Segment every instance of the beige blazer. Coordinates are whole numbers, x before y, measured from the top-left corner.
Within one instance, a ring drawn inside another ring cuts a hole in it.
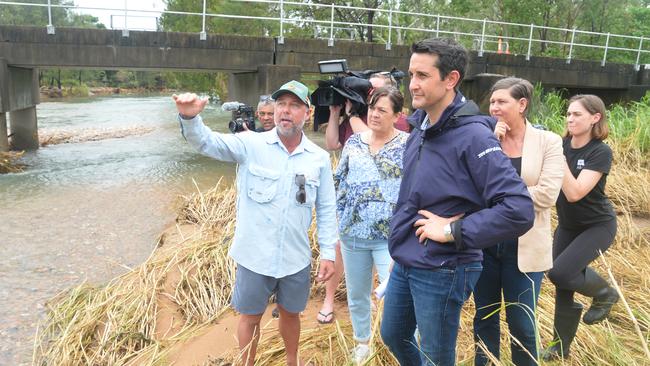
[[[554,206],[562,185],[564,170],[564,159],[561,137],[554,133],[534,128],[527,120],[522,152],[521,176],[528,189],[534,203],[535,215],[534,225],[529,231],[519,238],[518,251],[518,267],[521,272],[536,272],[548,270],[552,267],[552,244],[551,221],[551,208]]]

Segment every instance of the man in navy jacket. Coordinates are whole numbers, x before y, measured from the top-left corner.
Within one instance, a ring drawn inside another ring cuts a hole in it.
[[[412,106],[418,109],[410,119],[413,129],[405,148],[403,176],[398,200],[391,222],[389,249],[395,263],[386,292],[381,332],[382,338],[401,365],[454,365],[456,339],[462,305],[467,299],[480,275],[483,248],[520,236],[532,227],[534,218],[533,204],[526,187],[505,155],[492,131],[494,121],[491,117],[479,115],[478,107],[461,94],[458,87],[464,76],[468,58],[467,50],[451,39],[427,39],[412,45],[409,69]],[[420,335],[419,345],[414,336],[416,325]]]

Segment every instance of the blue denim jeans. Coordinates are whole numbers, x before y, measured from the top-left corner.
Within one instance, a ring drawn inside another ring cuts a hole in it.
[[[431,269],[423,269],[408,267],[395,263],[386,289],[381,332],[382,339],[402,366],[434,365],[439,366],[450,366],[455,364],[455,348],[462,306],[471,293],[481,273],[481,262],[474,262],[451,267],[443,267]],[[416,325],[420,335],[419,347],[414,337]]]
[[[517,262],[518,254],[518,244],[516,240],[502,243],[484,250],[483,271],[474,290],[474,299],[477,310],[474,319],[474,338],[477,343],[475,361],[476,366],[487,365],[489,360],[484,352],[478,345],[478,341],[483,341],[488,351],[498,359],[500,354],[500,314],[502,295],[505,302],[506,320],[512,340],[511,345],[512,363],[518,366],[537,365],[538,356],[535,319],[534,314],[544,272],[534,272],[524,273],[520,272]],[[523,348],[514,340],[515,338],[522,344]]]
[[[371,293],[373,282],[373,263],[376,268],[380,282],[388,276],[390,264],[392,260],[389,253],[387,240],[370,240],[341,236],[341,252],[344,264],[348,306],[354,333],[354,339],[359,342],[366,342],[370,339],[371,331]]]

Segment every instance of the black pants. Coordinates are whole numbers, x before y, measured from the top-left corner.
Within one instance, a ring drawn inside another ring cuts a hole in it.
[[[616,218],[609,221],[593,225],[580,230],[570,230],[558,226],[555,232],[553,246],[553,267],[548,273],[549,280],[556,286],[556,305],[565,305],[569,307],[573,304],[574,291],[579,293],[585,282],[585,268],[600,255],[599,251],[604,252],[610,247],[614,240],[617,228]]]

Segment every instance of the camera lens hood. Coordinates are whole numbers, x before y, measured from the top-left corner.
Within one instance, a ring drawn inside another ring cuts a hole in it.
[[[349,76],[341,79],[337,86],[332,86],[333,90],[334,89],[346,98],[352,101],[362,104],[366,105],[366,98],[371,87],[371,83],[367,80],[357,77],[353,76]]]

